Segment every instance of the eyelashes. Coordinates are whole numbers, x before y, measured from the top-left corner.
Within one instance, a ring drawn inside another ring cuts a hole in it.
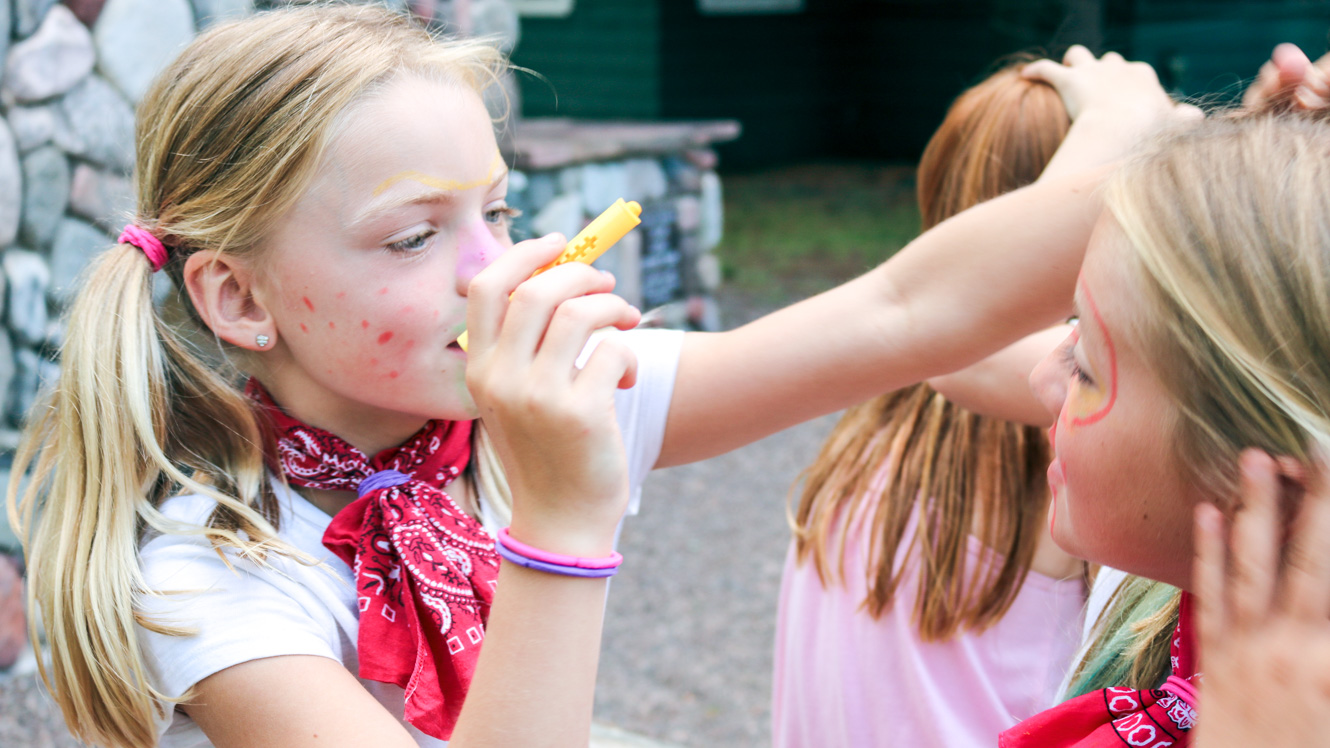
[[[1075,341],[1069,337],[1067,342],[1061,349],[1059,353],[1062,360],[1063,364],[1080,383],[1086,385],[1093,385],[1094,382],[1079,364],[1076,359],[1074,353],[1074,347]]]
[[[409,253],[416,252],[424,248],[428,240],[438,233],[436,229],[427,229],[412,236],[386,245],[388,250],[397,253]]]

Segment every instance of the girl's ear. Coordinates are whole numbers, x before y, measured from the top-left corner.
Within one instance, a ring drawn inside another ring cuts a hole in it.
[[[195,308],[207,327],[222,340],[247,350],[269,350],[276,338],[276,323],[254,286],[255,274],[249,265],[232,256],[217,252],[199,251],[186,258],[183,278],[186,289]]]

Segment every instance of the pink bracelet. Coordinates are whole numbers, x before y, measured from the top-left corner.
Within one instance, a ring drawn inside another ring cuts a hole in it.
[[[553,565],[586,569],[615,569],[623,562],[623,555],[616,551],[605,557],[595,558],[578,557],[544,551],[523,543],[512,538],[507,527],[498,531],[498,543],[510,551],[531,560]]]

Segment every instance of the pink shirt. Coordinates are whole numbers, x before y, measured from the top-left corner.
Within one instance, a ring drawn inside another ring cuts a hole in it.
[[[1080,579],[1056,580],[1030,571],[1012,606],[1000,622],[980,634],[963,633],[948,642],[921,643],[911,619],[915,597],[914,583],[906,584],[892,605],[876,620],[859,607],[867,594],[864,575],[851,573],[846,584],[824,589],[812,564],[796,565],[791,545],[783,577],[776,636],[773,699],[773,745],[777,748],[832,748],[874,746],[961,748],[995,746],[999,732],[1052,705],[1079,641],[1085,590]],[[864,569],[867,548],[861,531],[847,537],[847,569]],[[971,535],[969,542],[970,563],[980,563],[996,555]],[[915,529],[910,525],[901,547],[907,547]]]

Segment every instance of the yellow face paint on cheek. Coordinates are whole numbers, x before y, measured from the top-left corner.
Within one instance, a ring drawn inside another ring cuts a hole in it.
[[[401,172],[386,179],[375,188],[372,194],[377,197],[396,184],[403,181],[414,181],[437,189],[449,191],[463,191],[477,187],[491,185],[502,164],[502,155],[496,151],[486,175],[481,179],[471,182],[463,182],[455,180],[445,180],[412,170]]]
[[[1093,385],[1078,382],[1073,391],[1068,393],[1067,407],[1064,411],[1068,417],[1069,425],[1074,426],[1090,425],[1106,417],[1115,405],[1118,391],[1118,370],[1115,345],[1089,290],[1083,283],[1081,290],[1087,306],[1091,312],[1093,321],[1103,341],[1105,363],[1107,364],[1106,379],[1097,379]]]

